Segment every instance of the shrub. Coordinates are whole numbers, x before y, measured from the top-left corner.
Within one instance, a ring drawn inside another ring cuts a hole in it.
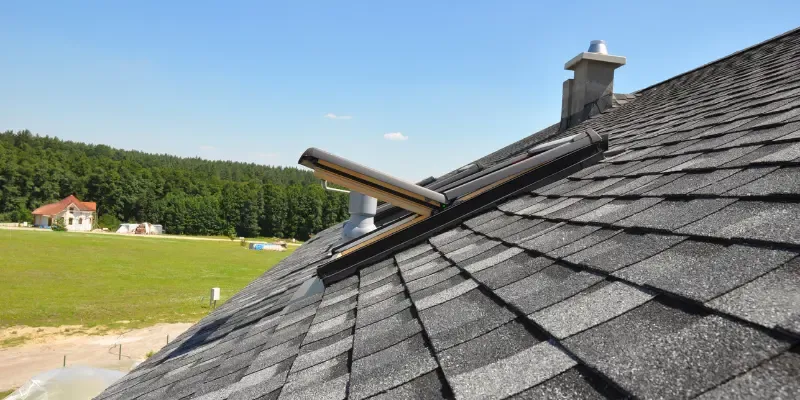
[[[67,231],[67,229],[65,223],[64,218],[57,218],[54,222],[51,228],[54,231]]]

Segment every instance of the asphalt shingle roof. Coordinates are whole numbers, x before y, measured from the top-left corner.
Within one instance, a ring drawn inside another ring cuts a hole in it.
[[[794,31],[629,96],[615,98],[615,107],[563,133],[554,126],[477,161],[487,166],[547,139],[573,134],[589,127],[610,137],[611,157],[561,180],[493,206],[485,212],[330,285],[320,292],[297,292],[326,260],[329,248],[339,241],[340,225],[319,234],[107,390],[100,399],[190,398],[219,399],[508,398],[800,398],[798,344],[800,327],[800,87],[800,31]]]

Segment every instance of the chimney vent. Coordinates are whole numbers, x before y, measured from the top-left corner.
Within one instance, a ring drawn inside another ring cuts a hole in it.
[[[595,53],[604,54],[608,54],[608,53],[605,40],[592,40],[589,47],[588,52]]]
[[[560,129],[563,131],[584,121],[592,116],[600,113],[612,105],[614,70],[627,62],[625,57],[609,55],[605,40],[592,40],[590,44],[588,51],[580,53],[565,64],[565,69],[574,71],[574,78],[566,80],[563,85],[562,109]]]

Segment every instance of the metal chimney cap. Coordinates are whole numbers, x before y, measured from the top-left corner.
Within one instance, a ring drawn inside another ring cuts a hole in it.
[[[588,52],[595,53],[604,54],[608,54],[606,43],[604,40],[592,40],[589,47]]]

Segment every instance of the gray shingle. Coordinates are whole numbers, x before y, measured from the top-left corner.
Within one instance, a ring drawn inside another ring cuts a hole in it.
[[[584,214],[612,201],[612,198],[602,198],[598,199],[583,199],[569,206],[552,213],[547,216],[547,218],[558,219],[564,219],[569,220]]]
[[[458,264],[459,267],[473,274],[485,269],[496,265],[524,251],[523,249],[515,247],[509,247],[504,245],[500,245],[482,254],[463,261]]]
[[[507,242],[514,243],[520,243],[541,235],[546,233],[563,223],[547,221],[541,221],[543,222],[534,225],[530,228],[525,230],[506,237],[503,239]]]
[[[519,244],[520,247],[542,253],[546,254],[558,248],[572,243],[600,229],[599,227],[586,225],[576,225],[567,223],[563,225],[559,226],[545,234],[525,242]]]
[[[545,341],[513,355],[477,369],[449,378],[456,396],[462,399],[474,399],[490,397],[503,397],[519,392],[549,379],[574,366],[576,362],[560,350]]]
[[[753,281],[707,303],[709,307],[731,314],[766,327],[772,328],[795,315],[800,314],[800,263],[796,258],[785,265]]]
[[[385,300],[359,310],[357,314],[356,325],[356,329],[374,323],[405,309],[411,307],[411,301],[406,297],[405,293],[400,293]]]
[[[629,194],[630,192],[654,181],[661,177],[661,175],[645,175],[640,177],[630,178],[625,178],[622,180],[595,193],[595,195],[612,196],[621,196]],[[653,190],[653,187],[649,188]]]
[[[383,280],[372,285],[375,289],[362,288],[359,294],[358,301],[358,309],[363,308],[382,301],[404,291],[404,287],[399,276],[395,274],[390,277]]]
[[[342,331],[343,330],[351,328],[355,323],[355,314],[353,311],[345,313],[315,325],[311,326],[304,339],[304,345],[315,341],[320,340]]]
[[[419,312],[420,319],[434,347],[439,351],[471,339],[491,330],[514,318],[512,313],[478,290],[474,290],[430,308],[422,309]]]
[[[784,167],[776,170],[760,178],[725,193],[726,195],[741,196],[762,196],[793,195],[800,194],[800,168],[794,167]]]
[[[575,271],[560,265],[552,265],[530,276],[495,291],[503,300],[527,314],[534,312],[571,296],[601,280],[601,276],[582,271]]]
[[[495,239],[504,241],[516,236],[518,234],[526,231],[541,223],[548,224],[552,224],[552,223],[539,219],[522,218],[514,223],[490,232],[481,232]]]
[[[406,287],[409,293],[411,293],[428,288],[459,274],[459,269],[453,266],[449,266],[429,275],[427,275],[421,278],[406,282]]]
[[[457,250],[445,254],[445,256],[453,262],[457,263],[473,257],[491,249],[496,246],[501,245],[500,241],[495,240],[483,237],[474,243],[465,246]]]
[[[351,376],[349,398],[356,399],[362,399],[400,385],[437,368],[437,364],[420,335],[416,335],[386,349],[363,358],[353,361]]]
[[[410,294],[417,309],[422,310],[432,307],[450,300],[472,290],[478,286],[474,280],[457,275],[431,287]]]
[[[797,379],[800,374],[800,356],[795,352],[786,352],[756,367],[744,374],[698,397],[699,400],[734,400],[757,399],[795,399],[800,398],[800,379]]]
[[[562,339],[611,319],[630,310],[653,298],[653,294],[645,292],[621,282],[614,282],[596,289],[590,288],[576,295],[537,312],[529,316],[534,321],[551,334],[557,338]]]
[[[728,238],[739,238],[771,241],[779,243],[800,244],[800,204],[750,201],[739,201],[715,213],[677,231],[681,233]]]
[[[575,218],[575,221],[584,222],[602,223],[609,224],[615,222],[646,209],[662,201],[660,198],[644,198],[636,200],[626,200],[624,199],[616,200],[601,206],[593,211],[588,212],[580,216]]]
[[[614,273],[618,277],[643,285],[651,286],[702,302],[706,301],[746,283],[755,278],[779,266],[796,255],[790,252],[737,245],[725,246],[688,240],[636,264]]]
[[[411,313],[410,309],[406,309],[372,324],[356,330],[353,348],[353,358],[357,359],[387,348],[420,332],[422,328],[418,321]]]
[[[775,170],[778,167],[754,167],[741,170],[732,169],[729,171],[739,171],[729,177],[694,191],[693,194],[712,195],[722,195],[730,190],[738,187],[761,177]]]
[[[544,209],[539,210],[535,212],[528,214],[540,217],[545,217],[552,218],[551,215],[561,210],[569,207],[577,203],[582,201],[583,198],[575,197],[573,198],[561,198],[561,201],[555,203]]]
[[[535,204],[545,200],[547,198],[543,196],[534,196],[524,195],[526,196],[521,196],[504,203],[498,206],[499,209],[506,212],[516,212],[527,208]]]
[[[460,227],[456,227],[456,228],[446,231],[433,237],[429,240],[432,245],[437,246],[442,246],[446,244],[470,234],[470,230]]]
[[[552,265],[554,261],[544,257],[534,257],[526,253],[521,253],[497,264],[497,265],[481,270],[475,274],[475,279],[492,289],[496,289],[531,275],[548,266]]]
[[[731,169],[726,170],[717,170],[706,173],[692,173],[684,174],[671,182],[643,194],[647,196],[681,196],[686,195],[694,191],[720,181],[737,172],[739,170]]]
[[[442,270],[453,264],[448,261],[448,260],[441,256],[432,260],[413,269],[403,271],[401,273],[406,282],[412,281],[424,277]]]
[[[684,398],[699,394],[739,374],[786,349],[789,345],[756,330],[716,316],[699,317],[652,302],[609,321],[567,339],[562,343],[582,360],[612,379],[635,396],[645,398]]]
[[[464,225],[471,229],[481,225],[497,218],[506,214],[498,210],[492,210],[481,214],[477,216],[464,221]]]
[[[386,392],[370,398],[376,400],[406,400],[429,399],[444,399],[444,387],[436,372],[430,372],[401,385]]]
[[[554,377],[532,388],[511,397],[511,399],[518,400],[536,400],[540,399],[557,400],[570,400],[574,399],[595,400],[603,400],[608,397],[598,392],[583,374],[573,367],[565,372]]]
[[[497,230],[514,223],[522,218],[521,216],[515,215],[502,214],[497,217],[489,221],[479,225],[472,228],[474,231],[479,232],[485,233],[490,232]]]
[[[401,271],[405,271],[413,269],[425,264],[440,257],[440,253],[432,248],[430,250],[417,256],[403,262],[398,263],[398,266]],[[471,234],[472,232],[468,230],[462,230],[467,234]]]
[[[512,211],[516,214],[525,216],[534,214],[543,210],[549,209],[555,205],[570,200],[569,198],[561,197],[556,198],[545,198],[541,201],[535,203],[526,208],[516,211]]]
[[[296,358],[292,368],[291,373],[295,373],[309,367],[313,366],[336,356],[351,349],[353,340],[353,336],[347,336],[347,337],[320,349],[307,353],[301,355]]]
[[[660,229],[671,231],[700,219],[710,214],[719,210],[735,201],[734,199],[696,199],[691,201],[679,200],[665,200],[639,213],[633,215],[623,220],[616,222],[615,225],[626,227],[634,227]]]
[[[548,252],[547,255],[554,258],[562,258],[596,245],[622,232],[622,230],[601,228],[580,239]]]
[[[289,384],[281,391],[279,399],[284,399],[289,400],[294,399],[343,400],[346,396],[347,385],[349,380],[349,375],[343,375],[333,379],[317,382],[308,385],[301,389],[286,390],[292,388]]]
[[[608,272],[612,272],[652,256],[678,243],[686,237],[656,234],[636,234],[624,232],[610,238],[605,241],[569,256],[565,258],[568,262],[587,266]]]
[[[431,250],[433,249],[429,244],[425,243],[401,252],[395,255],[395,258],[398,264]]]
[[[471,371],[515,354],[537,344],[541,341],[535,337],[519,322],[512,321],[478,337],[443,351],[437,355],[445,375],[449,377]]]

